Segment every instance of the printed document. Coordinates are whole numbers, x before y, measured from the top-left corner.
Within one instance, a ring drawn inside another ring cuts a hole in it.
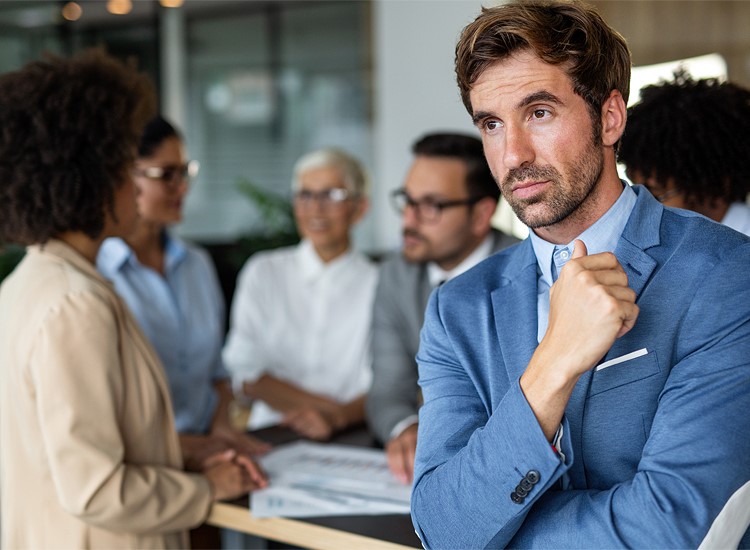
[[[409,514],[410,487],[397,482],[388,469],[385,453],[379,450],[350,446],[313,443],[304,441],[279,446],[259,460],[269,477],[269,487],[251,494],[250,507],[254,517],[299,517],[390,514]]]

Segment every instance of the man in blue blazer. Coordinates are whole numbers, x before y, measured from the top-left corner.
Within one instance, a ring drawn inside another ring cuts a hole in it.
[[[586,4],[556,1],[513,3],[486,10],[463,31],[456,50],[456,67],[462,98],[481,134],[488,162],[506,200],[532,231],[528,240],[497,254],[432,292],[417,358],[424,403],[421,412],[411,511],[417,532],[426,548],[543,547],[723,547],[750,544],[750,369],[750,239],[698,215],[661,206],[644,187],[629,188],[616,175],[616,146],[625,126],[631,61],[625,41]]]

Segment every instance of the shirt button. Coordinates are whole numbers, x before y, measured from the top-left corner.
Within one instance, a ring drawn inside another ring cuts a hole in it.
[[[567,260],[569,257],[569,253],[566,248],[566,250],[561,250],[560,256],[563,260]]]

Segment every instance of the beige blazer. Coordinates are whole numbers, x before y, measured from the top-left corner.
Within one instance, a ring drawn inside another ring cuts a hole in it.
[[[110,283],[100,276],[93,265],[59,240],[30,248],[25,258],[0,289],[0,477],[3,548],[172,548],[189,546],[185,530],[204,521],[211,505],[210,486],[203,476],[183,472],[179,442],[175,432],[167,383],[159,360]]]

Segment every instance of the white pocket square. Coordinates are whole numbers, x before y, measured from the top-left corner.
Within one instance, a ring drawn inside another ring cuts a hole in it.
[[[599,371],[609,367],[647,354],[648,353],[647,348],[643,348],[636,351],[614,358],[598,365],[595,369],[595,371]]]

